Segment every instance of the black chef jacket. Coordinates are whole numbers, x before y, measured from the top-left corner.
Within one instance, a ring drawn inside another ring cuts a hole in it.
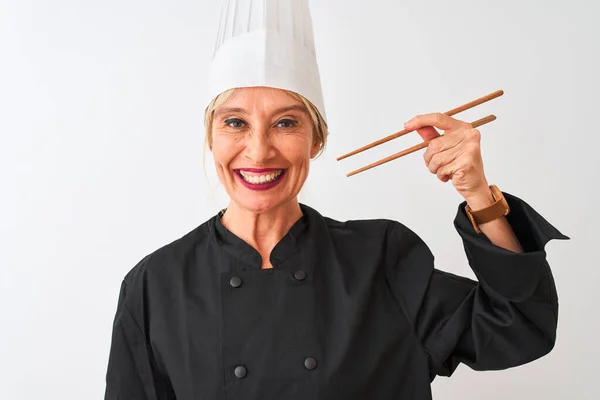
[[[273,249],[270,259],[273,269],[261,269],[260,253],[222,226],[219,214],[177,240],[147,255],[126,275],[121,286],[106,377],[105,400],[176,400],[389,399],[431,399],[430,383],[436,375],[450,376],[461,362],[476,370],[496,370],[524,364],[549,353],[555,342],[558,309],[557,294],[543,246],[551,239],[568,239],[521,199],[504,193],[512,211],[507,218],[526,252],[515,253],[493,245],[486,236],[475,232],[460,203],[454,223],[477,281],[434,269],[434,257],[424,242],[404,224],[389,220],[363,220],[340,222],[323,216],[302,203],[303,215]]]

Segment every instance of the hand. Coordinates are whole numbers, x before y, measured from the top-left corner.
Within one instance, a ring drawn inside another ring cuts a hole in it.
[[[481,199],[487,198],[491,199],[488,182],[485,176],[480,148],[480,132],[472,127],[470,123],[455,119],[442,113],[434,113],[415,116],[404,125],[406,129],[416,130],[425,141],[432,139],[424,155],[425,164],[431,172],[435,174],[443,182],[452,181],[454,187],[465,200],[476,199],[479,204]],[[445,134],[441,135],[435,128],[443,130]]]

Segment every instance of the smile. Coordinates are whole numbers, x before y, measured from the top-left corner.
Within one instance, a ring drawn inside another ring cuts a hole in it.
[[[268,173],[256,174],[258,173],[251,173],[244,171],[238,170],[240,176],[247,182],[253,184],[259,184],[264,183],[271,182],[275,180],[280,177],[284,170],[278,170]]]
[[[285,174],[286,169],[237,169],[235,171],[238,178],[244,187],[254,190],[266,190],[275,187],[281,180]]]

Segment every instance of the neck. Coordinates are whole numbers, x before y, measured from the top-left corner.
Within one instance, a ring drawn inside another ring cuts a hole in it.
[[[261,254],[263,261],[263,268],[271,267],[269,260],[270,253],[276,245],[296,222],[302,217],[302,212],[299,204],[297,198],[295,198],[275,208],[262,212],[256,212],[245,209],[241,207],[235,202],[231,201],[226,211],[222,217],[222,222],[225,227],[234,234],[255,248]]]

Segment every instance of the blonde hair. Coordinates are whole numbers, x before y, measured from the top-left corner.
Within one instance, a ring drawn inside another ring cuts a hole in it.
[[[327,142],[328,130],[327,124],[318,109],[308,100],[303,96],[295,92],[287,90],[283,90],[288,94],[302,103],[306,108],[310,116],[313,123],[313,143],[318,143],[320,148],[316,158],[321,155],[325,148]],[[204,148],[212,146],[212,125],[214,117],[214,111],[232,97],[238,89],[233,88],[225,91],[212,100],[210,104],[207,107],[205,113],[205,135]]]

